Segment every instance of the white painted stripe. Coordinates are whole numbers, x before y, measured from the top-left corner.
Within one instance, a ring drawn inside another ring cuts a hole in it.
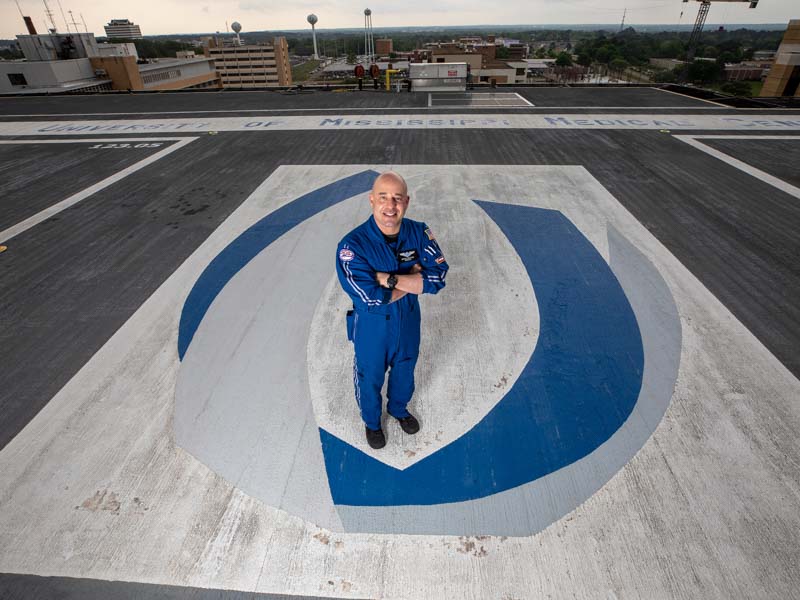
[[[531,107],[536,106],[518,93],[513,94],[520,100],[526,104]]]
[[[689,137],[693,139],[726,139],[749,140],[800,140],[800,136],[794,135],[758,135],[736,134],[725,135],[721,134],[697,134],[699,135],[683,136],[676,135],[674,137],[678,138]]]
[[[695,100],[708,103],[714,105],[718,107],[727,108],[731,108],[731,107],[720,103],[705,99],[693,97],[688,95],[682,94],[661,88],[649,88],[663,92],[675,95],[686,99]]]
[[[6,140],[0,141],[1,144],[38,143],[82,143],[89,142],[96,143],[142,141],[175,141],[175,143],[79,192],[43,210],[15,225],[0,232],[0,241],[7,241],[25,231],[111,185],[131,174],[153,163],[197,139],[196,137],[185,137],[181,138],[144,138],[53,140],[42,141],[32,140],[10,141]]]
[[[341,115],[258,117],[212,117],[205,119],[139,119],[79,121],[20,121],[0,123],[0,135],[13,136],[39,136],[134,134],[195,133],[213,131],[275,131],[308,130],[315,131],[425,129],[601,129],[638,130],[656,129],[687,130],[800,131],[800,115],[796,115],[710,114],[637,114],[633,113],[547,114],[464,114],[441,115],[426,114],[378,115]]]
[[[461,108],[472,109],[497,107],[510,108],[527,108],[535,106],[517,92],[495,93],[445,92],[443,93],[429,94],[429,105],[438,108]]]
[[[2,114],[0,118],[74,117],[99,116],[113,117],[126,116],[130,117],[140,115],[180,115],[225,114],[241,115],[245,113],[255,113],[267,115],[274,113],[296,112],[303,113],[334,112],[344,110],[373,111],[415,111],[440,110],[446,106],[432,106],[429,102],[428,106],[416,107],[360,107],[356,109],[348,109],[340,107],[320,108],[288,108],[254,109],[199,110],[177,111],[138,111],[116,112],[82,113],[36,113]],[[736,108],[712,102],[713,106],[688,106],[684,105],[642,106],[629,106],[576,105],[572,106],[554,105],[507,106],[503,108],[510,110],[526,110],[531,107],[540,110],[573,110],[580,111],[591,110],[704,110],[757,111],[770,112],[787,111],[796,112],[797,108],[781,107],[758,107]],[[466,110],[483,110],[490,106],[473,106],[461,105],[457,107]]]
[[[198,139],[195,137],[188,138],[184,137],[180,138],[172,137],[146,137],[142,138],[130,137],[122,138],[105,138],[101,139],[95,138],[69,139],[46,139],[24,140],[0,140],[0,144],[7,145],[32,144],[63,144],[86,143],[96,144],[103,143],[115,143],[122,142],[126,143],[133,142],[176,141],[183,140],[190,140]]]
[[[711,135],[697,136],[676,135],[674,137],[722,161],[782,191],[800,199],[800,188],[722,152],[700,142],[697,138],[704,139],[791,139],[800,141],[800,136],[715,136]]]

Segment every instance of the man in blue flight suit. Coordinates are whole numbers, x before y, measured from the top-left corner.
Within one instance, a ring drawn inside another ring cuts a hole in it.
[[[387,172],[378,176],[369,195],[372,215],[367,221],[346,235],[337,247],[337,272],[341,285],[353,302],[353,309],[347,315],[348,337],[355,346],[354,373],[355,396],[366,428],[366,438],[371,448],[380,449],[387,443],[381,425],[382,400],[381,392],[387,369],[390,369],[387,393],[387,412],[398,420],[402,430],[411,435],[419,430],[419,421],[406,409],[414,391],[414,371],[419,351],[420,335],[420,316],[418,295],[422,293],[435,294],[444,287],[448,265],[430,229],[423,223],[404,218],[409,202],[406,183],[397,173]]]

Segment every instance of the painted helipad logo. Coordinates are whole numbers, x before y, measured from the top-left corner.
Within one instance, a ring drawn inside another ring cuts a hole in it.
[[[363,196],[378,173],[367,169],[319,187],[272,211],[230,243],[208,266],[189,293],[182,310],[178,346],[182,363],[177,392],[175,426],[177,442],[249,494],[320,525],[345,531],[530,534],[587,498],[635,453],[653,430],[670,398],[680,351],[680,326],[669,291],[653,266],[610,225],[607,236],[611,265],[576,225],[559,210],[477,198],[456,198],[461,214],[512,248],[521,267],[513,284],[520,289],[532,285],[539,314],[531,310],[530,325],[539,331],[531,355],[520,363],[507,388],[481,404],[483,412],[414,459],[396,465],[337,430],[337,421],[351,425],[352,413],[343,409],[352,399],[344,396],[328,413],[340,406],[347,417],[314,415],[305,361],[347,360],[340,352],[327,354],[320,346],[326,329],[343,327],[332,307],[334,250],[338,239],[365,216]],[[646,377],[644,331],[661,335],[657,373]],[[544,482],[552,489],[550,507],[532,518]],[[589,469],[601,475],[575,478],[589,461],[600,461],[605,467]],[[573,479],[569,495],[559,502],[560,478]],[[630,420],[641,397],[650,418]],[[434,364],[449,347],[445,341],[427,360]],[[461,365],[464,378],[483,367],[478,363]],[[454,266],[471,258],[453,254],[443,242]],[[661,329],[678,342],[664,346]],[[423,427],[436,428],[440,424],[423,421]],[[637,429],[614,436],[624,427]],[[446,303],[446,290],[436,301]],[[623,452],[611,445],[628,445]]]

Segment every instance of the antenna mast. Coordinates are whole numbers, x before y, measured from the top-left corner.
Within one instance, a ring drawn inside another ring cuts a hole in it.
[[[76,34],[80,32],[79,31],[78,27],[79,23],[75,22],[74,15],[72,10],[71,10],[66,11],[70,14],[71,20],[71,24],[73,25]],[[84,25],[85,27],[85,22]]]
[[[71,33],[71,31],[64,12],[60,0],[57,0],[58,5],[61,13],[62,14],[62,18],[65,23],[66,28],[68,33]],[[77,29],[76,32],[77,34]]]
[[[42,0],[45,8],[45,13],[49,20],[52,27],[52,31],[53,33],[57,32],[57,28],[53,17],[53,13],[48,4],[46,0]]]
[[[620,28],[620,32],[622,32],[624,30],[624,26],[627,8],[625,8],[624,11]]]

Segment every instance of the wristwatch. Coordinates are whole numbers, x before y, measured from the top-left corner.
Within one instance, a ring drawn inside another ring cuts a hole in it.
[[[395,287],[397,283],[397,276],[394,274],[390,274],[387,279],[386,287],[392,291]]]

